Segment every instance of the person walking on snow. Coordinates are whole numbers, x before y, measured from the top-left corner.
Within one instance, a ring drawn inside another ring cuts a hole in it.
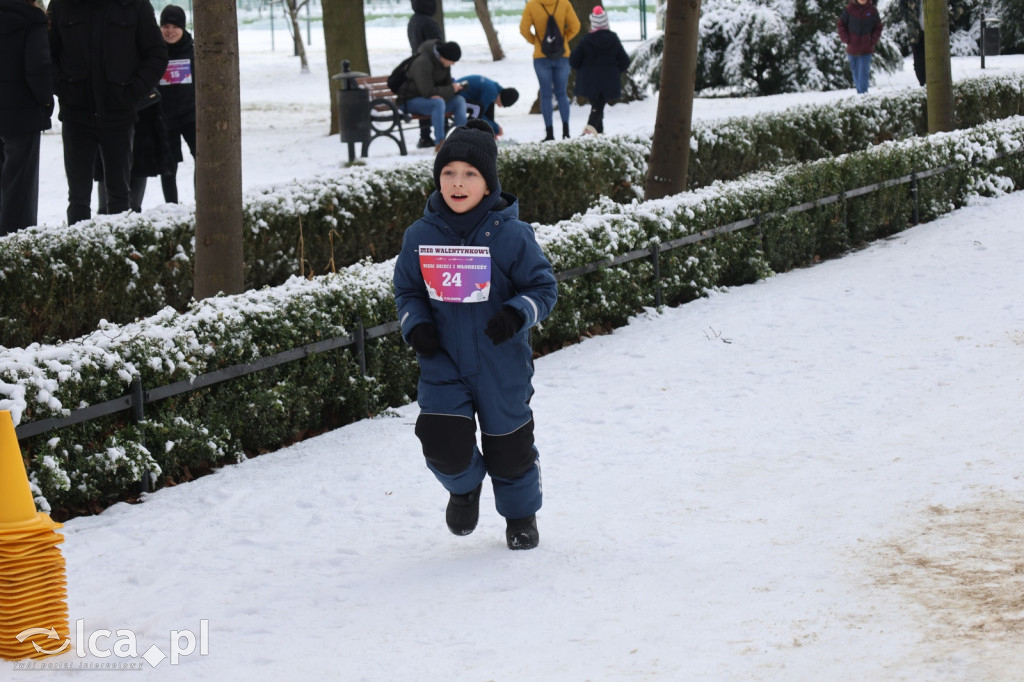
[[[557,100],[562,126],[563,139],[569,138],[570,105],[568,89],[570,42],[581,30],[581,24],[569,0],[528,0],[521,17],[520,32],[526,41],[534,45],[533,63],[540,90],[539,99],[546,133],[543,141],[554,141],[552,97]],[[549,17],[553,19],[562,39],[562,49],[553,55],[544,50]]]
[[[574,94],[585,98],[591,103],[591,112],[583,134],[599,134],[604,132],[603,121],[604,109],[607,102],[618,99],[621,94],[621,74],[626,71],[631,61],[616,33],[609,30],[608,16],[601,6],[595,6],[590,16],[591,32],[580,41],[570,54],[569,64],[577,73]]]
[[[870,77],[870,67],[873,53],[882,33],[883,25],[877,8],[871,0],[851,0],[836,22],[840,39],[845,44],[853,80],[857,93],[864,94],[868,92]]]
[[[415,429],[428,468],[449,493],[445,522],[454,535],[469,535],[478,524],[480,495],[485,477],[490,475],[496,509],[506,520],[506,542],[509,549],[532,549],[539,543],[536,515],[543,501],[531,406],[533,366],[529,330],[548,317],[557,299],[557,285],[552,267],[539,246],[531,225],[519,220],[518,198],[502,191],[497,172],[497,145],[490,127],[475,118],[464,127],[454,127],[435,157],[433,177],[436,190],[430,195],[422,217],[406,229],[393,280],[402,336],[414,348],[420,368],[417,397],[420,410]],[[482,434],[478,447],[476,436],[477,420]]]

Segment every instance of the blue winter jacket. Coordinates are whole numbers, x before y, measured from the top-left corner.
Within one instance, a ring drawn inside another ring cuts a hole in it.
[[[478,75],[468,75],[458,79],[462,87],[459,93],[467,102],[480,105],[481,109],[479,118],[489,124],[496,135],[499,131],[499,126],[488,114],[488,110],[496,101],[500,95],[502,86],[494,80]]]
[[[482,222],[463,239],[432,209],[429,199],[423,216],[407,229],[394,272],[394,290],[403,339],[417,324],[435,322],[443,352],[448,355],[462,377],[478,374],[483,365],[499,367],[523,367],[523,378],[529,382],[532,352],[527,330],[547,318],[557,300],[557,286],[552,267],[537,242],[531,225],[518,219],[518,200],[511,194],[501,193],[508,206],[488,212]],[[429,298],[420,267],[418,251],[421,245],[489,247],[491,258],[491,285],[488,301],[469,303],[444,302]],[[504,306],[510,306],[519,312],[526,321],[512,340],[496,346],[484,332],[487,323]]]

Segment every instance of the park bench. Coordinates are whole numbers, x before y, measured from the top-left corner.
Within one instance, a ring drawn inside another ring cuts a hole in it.
[[[418,136],[420,120],[430,120],[429,116],[406,113],[397,103],[397,98],[387,85],[388,76],[365,76],[354,79],[358,88],[368,90],[370,101],[370,138],[362,143],[361,156],[367,158],[369,143],[380,137],[387,137],[396,142],[403,157],[408,154],[404,133],[406,129],[415,130]],[[451,113],[446,113],[446,129],[450,127]]]

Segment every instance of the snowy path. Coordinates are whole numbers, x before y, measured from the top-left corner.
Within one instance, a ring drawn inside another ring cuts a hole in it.
[[[1024,192],[966,209],[843,258],[641,318],[627,327],[539,359],[535,403],[547,498],[540,516],[541,546],[532,552],[509,552],[486,487],[479,530],[465,539],[448,535],[443,520],[445,496],[423,466],[413,433],[415,407],[354,425],[153,495],[141,506],[117,505],[98,517],[74,519],[65,526],[72,628],[82,618],[84,631],[131,629],[141,655],[152,645],[169,654],[171,630],[200,632],[200,620],[209,621],[208,651],[151,666],[133,658],[149,675],[188,680],[551,680],[930,680],[1017,681],[1024,666],[1024,614],[1021,610],[1024,482],[1021,475],[1024,326],[1020,294]],[[68,672],[39,672],[24,679],[66,681]],[[117,662],[69,654],[57,662]]]

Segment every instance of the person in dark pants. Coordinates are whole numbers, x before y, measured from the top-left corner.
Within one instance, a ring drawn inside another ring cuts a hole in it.
[[[137,213],[141,212],[149,177],[163,177],[171,165],[167,134],[160,108],[160,102],[156,101],[139,110],[137,120],[134,127],[130,189],[130,209]],[[102,161],[97,157],[95,177],[97,181],[98,209],[100,214],[108,213]]]
[[[41,131],[50,128],[53,103],[46,16],[44,12],[30,0],[0,0],[0,236],[37,223],[40,140]]]
[[[178,193],[176,181],[177,164],[183,161],[181,142],[185,141],[194,160],[196,153],[196,108],[194,82],[195,70],[194,40],[186,28],[185,10],[175,5],[168,5],[162,11],[160,18],[160,29],[167,47],[169,59],[167,69],[159,83],[159,90],[162,96],[160,111],[166,125],[170,156],[168,169],[160,176],[164,199],[167,203],[178,203]]]
[[[436,39],[443,43],[443,32],[441,27],[433,17],[436,10],[436,0],[411,0],[411,5],[414,13],[410,19],[407,28],[407,34],[412,54],[417,54],[420,45],[427,40]],[[417,148],[429,148],[435,145],[431,135],[431,121],[424,119],[419,119],[420,138],[417,144]]]
[[[402,336],[414,349],[421,370],[416,394],[420,410],[415,429],[428,468],[449,494],[445,523],[453,534],[464,536],[476,530],[483,481],[490,476],[497,512],[506,519],[506,539],[509,550],[533,549],[540,541],[536,517],[543,498],[531,403],[534,370],[529,330],[548,317],[557,300],[558,288],[553,269],[537,241],[531,224],[519,220],[519,199],[502,191],[497,170],[497,146],[491,127],[476,118],[451,130],[434,159],[434,187],[422,216],[406,230],[392,279]],[[479,446],[476,434],[478,421],[481,433]]]
[[[595,6],[590,17],[592,31],[580,41],[572,51],[569,58],[569,64],[577,73],[574,90],[575,95],[584,97],[591,103],[591,112],[583,134],[602,134],[604,130],[603,123],[604,109],[607,102],[617,100],[621,95],[621,75],[629,67],[630,59],[617,35],[609,29],[608,15],[601,6]]]
[[[54,75],[54,87],[59,103],[68,191],[67,221],[69,225],[91,217],[91,194],[95,161],[98,153],[103,159],[107,212],[116,214],[129,210],[133,131],[137,107],[157,84],[167,65],[167,53],[150,0],[50,0],[48,11],[50,22],[49,38]]]

